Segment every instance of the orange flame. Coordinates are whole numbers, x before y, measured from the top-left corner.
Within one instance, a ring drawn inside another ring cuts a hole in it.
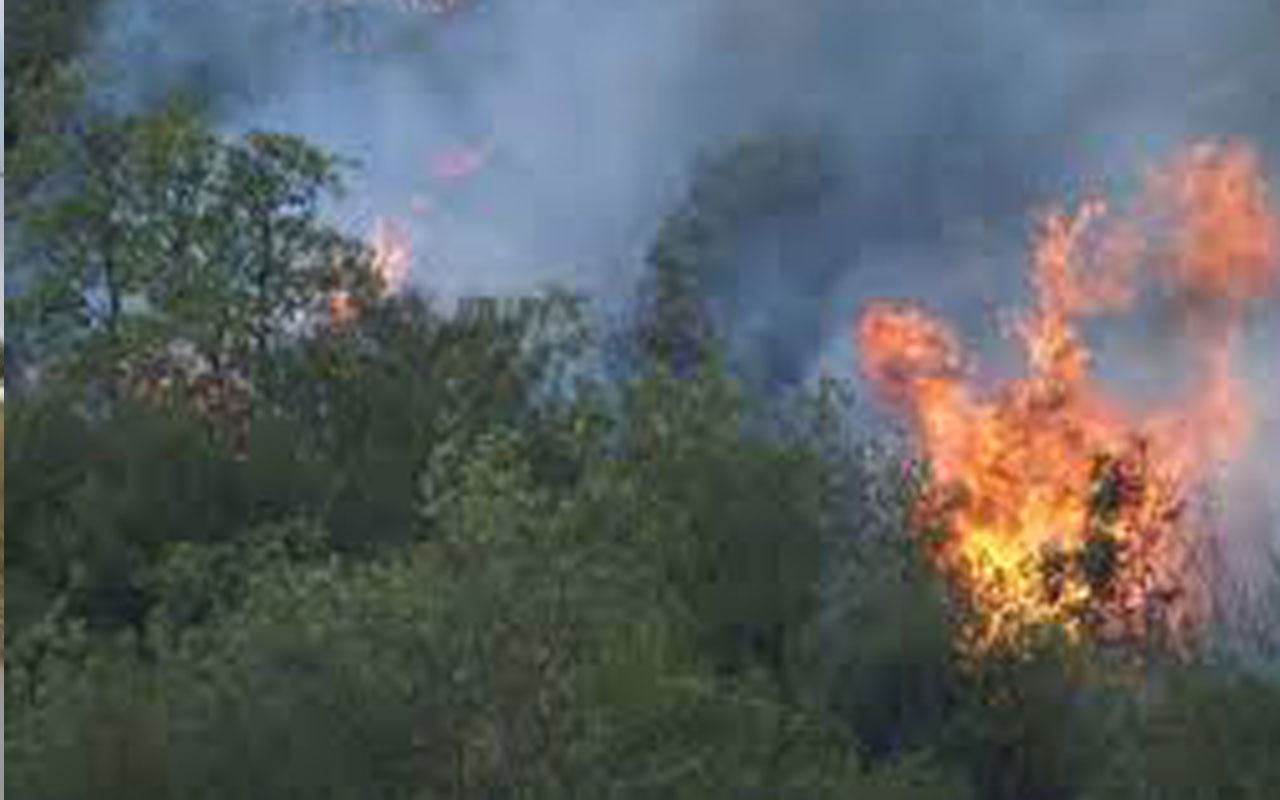
[[[1244,387],[1233,371],[1233,342],[1252,300],[1276,289],[1280,232],[1255,153],[1242,144],[1199,144],[1153,175],[1136,215],[1118,219],[1102,202],[1087,202],[1076,214],[1052,213],[1044,219],[1033,260],[1035,304],[1013,329],[1026,353],[1029,374],[983,393],[973,386],[971,364],[950,328],[913,307],[874,303],[860,319],[862,371],[887,403],[909,417],[931,477],[916,511],[921,529],[930,532],[929,555],[976,612],[966,631],[969,648],[1014,644],[1030,629],[1051,624],[1076,637],[1087,633],[1103,640],[1144,641],[1155,635],[1182,642],[1203,620],[1206,603],[1190,573],[1198,533],[1187,509],[1212,464],[1237,454],[1247,437],[1250,416]],[[1090,317],[1133,310],[1147,275],[1156,278],[1176,307],[1190,367],[1198,381],[1190,397],[1145,417],[1107,394],[1091,375],[1091,355],[1078,326]]]
[[[370,240],[370,246],[372,250],[372,268],[378,279],[378,291],[381,296],[386,297],[401,293],[407,284],[411,272],[413,255],[411,242],[407,233],[396,221],[382,216],[375,220]],[[351,323],[359,316],[359,308],[355,297],[347,290],[339,289],[330,292],[328,296],[328,320],[331,327],[342,327]]]
[[[343,290],[337,290],[329,294],[329,307],[328,311],[330,327],[341,327],[352,323],[357,318],[358,314],[355,302],[350,293]]]
[[[411,270],[413,257],[411,240],[402,226],[394,220],[380,216],[375,222],[371,239],[373,251],[373,267],[382,282],[383,293],[389,295],[400,294],[407,283]]]

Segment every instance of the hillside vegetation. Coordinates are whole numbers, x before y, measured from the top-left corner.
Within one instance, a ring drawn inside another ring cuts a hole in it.
[[[831,381],[785,392],[745,371],[719,335],[698,277],[707,257],[696,197],[660,228],[636,320],[604,330],[583,298],[555,292],[446,309],[412,292],[390,293],[369,247],[328,225],[320,211],[349,175],[340,160],[288,134],[220,135],[189,101],[123,118],[84,113],[77,77],[60,69],[58,53],[7,55],[6,144],[7,263],[24,281],[6,303],[8,395],[0,437],[16,481],[0,522],[15,521],[13,553],[4,542],[5,788],[24,800],[490,799],[829,798],[844,800],[1273,800],[1280,777],[1280,672],[1273,652],[1209,638],[1193,652],[1106,653],[1043,629],[1011,649],[975,655],[955,648],[969,608],[930,568],[912,512],[922,473],[895,444],[852,425],[850,389]],[[764,192],[759,171],[718,169],[717,200]],[[791,146],[764,140],[736,152],[768,163]],[[1265,607],[1248,643],[1262,645],[1280,610]],[[76,3],[48,7],[75,17]]]

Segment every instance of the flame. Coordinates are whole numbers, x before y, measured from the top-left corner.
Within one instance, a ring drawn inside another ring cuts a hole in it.
[[[411,273],[413,254],[411,241],[405,229],[395,220],[385,217],[380,217],[375,220],[370,237],[370,245],[372,252],[372,269],[378,280],[378,292],[383,297],[393,296],[404,291]],[[358,302],[349,290],[338,289],[328,292],[328,320],[330,327],[340,327],[350,324],[359,316]]]
[[[329,304],[328,313],[330,326],[335,328],[345,326],[353,322],[358,316],[356,304],[350,293],[344,290],[336,290],[329,295]]]
[[[411,241],[405,229],[396,221],[386,217],[380,217],[375,221],[370,243],[373,250],[373,269],[380,278],[384,295],[393,295],[401,293],[407,283],[411,271],[413,255]]]
[[[988,389],[977,388],[970,359],[952,329],[915,307],[877,301],[861,317],[858,333],[863,371],[885,402],[910,420],[921,456],[931,471],[915,513],[933,561],[974,611],[964,638],[970,650],[1015,644],[1028,631],[1046,625],[1108,641],[1187,641],[1206,616],[1206,600],[1191,573],[1200,531],[1188,508],[1213,465],[1238,454],[1248,437],[1251,416],[1244,384],[1233,371],[1233,344],[1253,301],[1276,289],[1280,231],[1255,152],[1239,142],[1197,144],[1151,175],[1144,196],[1130,215],[1116,215],[1101,201],[1086,202],[1073,214],[1057,211],[1043,218],[1033,260],[1034,305],[1012,327],[1028,362],[1025,376]],[[1094,377],[1080,323],[1100,315],[1133,312],[1144,288],[1159,286],[1175,311],[1185,364],[1196,379],[1192,392],[1154,413],[1141,414],[1107,393]]]

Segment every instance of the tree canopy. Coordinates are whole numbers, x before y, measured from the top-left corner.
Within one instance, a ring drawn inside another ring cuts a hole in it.
[[[228,138],[188,102],[134,115],[90,113],[76,99],[74,68],[60,54],[74,49],[87,5],[10,2],[24,25],[51,26],[45,45],[6,56],[7,161],[21,179],[6,185],[8,259],[22,289],[8,299],[10,390],[0,435],[15,482],[0,523],[14,522],[13,552],[5,551],[5,765],[15,798],[285,798],[850,798],[918,800],[1270,799],[1280,781],[1280,689],[1275,661],[1216,650],[1151,654],[1138,668],[1047,630],[1023,649],[974,659],[954,646],[968,609],[921,555],[927,542],[913,514],[922,468],[892,442],[854,426],[849,387],[828,381],[784,392],[734,359],[732,308],[719,307],[714,287],[737,279],[722,256],[742,219],[782,215],[820,199],[830,178],[813,142],[753,139],[698,169],[689,194],[656,233],[625,370],[608,370],[610,335],[589,313],[588,298],[552,291],[512,299],[477,298],[454,309],[380,285],[370,246],[332,228],[320,211],[352,166],[295,136],[263,132]],[[336,292],[353,302],[350,318],[329,315]]]

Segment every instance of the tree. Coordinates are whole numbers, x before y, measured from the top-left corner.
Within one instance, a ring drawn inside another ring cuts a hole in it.
[[[807,796],[838,797],[860,781],[859,765],[840,733],[814,712],[790,704],[766,681],[746,675],[723,681],[703,658],[676,595],[666,591],[663,565],[647,559],[645,542],[597,526],[632,488],[604,476],[588,491],[561,494],[539,487],[519,434],[492,430],[459,463],[453,490],[440,508],[441,536],[363,566],[300,560],[285,555],[241,559],[248,578],[226,588],[238,601],[220,604],[196,631],[156,632],[144,660],[131,655],[131,644],[95,647],[87,660],[46,658],[33,695],[11,697],[11,725],[24,735],[6,742],[7,769],[27,797],[80,796],[91,788],[101,797],[243,797],[246,793],[464,797],[510,794],[534,797],[736,797],[745,792],[797,791]]]
[[[318,209],[324,197],[339,190],[338,162],[295,137],[257,134],[229,143],[212,134],[197,111],[177,102],[161,112],[137,117],[94,117],[62,141],[62,166],[47,177],[41,200],[28,203],[20,220],[21,257],[33,275],[10,311],[28,349],[44,363],[78,372],[105,397],[117,397],[122,387],[146,393],[161,384],[198,394],[243,395],[253,385],[268,354],[327,317],[329,297],[342,290],[357,303],[371,303],[377,290],[369,249],[320,223]]]
[[[5,564],[3,550],[5,543],[4,539],[5,523],[4,511],[0,508],[0,663],[3,663],[4,620],[4,602],[3,597],[5,572]],[[4,467],[0,465],[0,502],[4,501]],[[4,421],[0,417],[0,447],[4,445]],[[3,401],[0,399],[0,416],[3,417]]]
[[[6,163],[11,165],[14,152],[25,145],[28,135],[39,135],[48,119],[41,114],[47,107],[32,108],[31,103],[65,79],[65,70],[79,55],[91,22],[104,0],[11,0],[5,7],[6,50],[5,55],[5,141]]]
[[[1275,761],[1275,742],[1280,734],[1280,692],[1273,681],[1253,675],[1230,663],[1191,663],[1164,670],[1145,691],[1119,698],[1106,733],[1110,746],[1090,775],[1085,798],[1132,797],[1139,800],[1177,796],[1194,800],[1225,797],[1260,800],[1271,795],[1280,778],[1280,768]]]
[[[769,278],[742,251],[741,244],[762,229],[799,239],[782,224],[790,217],[808,217],[821,199],[830,196],[838,182],[817,139],[795,136],[758,136],[741,139],[725,151],[695,163],[688,193],[682,203],[662,220],[647,257],[647,271],[640,290],[640,307],[636,333],[639,351],[652,363],[662,364],[678,375],[686,375],[707,361],[717,349],[728,347],[735,370],[752,382],[768,386],[786,382],[795,353],[772,352],[787,348],[773,336],[753,341],[742,324],[747,306],[769,302],[773,313],[791,324],[819,317],[814,308],[798,316],[788,306],[794,299],[781,287],[760,285]],[[807,258],[785,267],[793,285],[810,301],[829,277],[830,267]]]
[[[463,302],[456,314],[444,314],[413,293],[368,308],[353,324],[334,329],[319,329],[276,357],[272,381],[263,387],[263,402],[282,409],[298,424],[308,449],[324,457],[332,490],[325,518],[336,544],[345,551],[373,552],[393,542],[401,543],[428,535],[432,519],[415,515],[419,486],[434,479],[432,473],[468,451],[477,436],[498,426],[521,429],[540,442],[540,462],[546,470],[569,469],[565,443],[558,441],[552,421],[561,413],[572,371],[587,342],[579,299],[555,293],[508,303],[478,298]]]

